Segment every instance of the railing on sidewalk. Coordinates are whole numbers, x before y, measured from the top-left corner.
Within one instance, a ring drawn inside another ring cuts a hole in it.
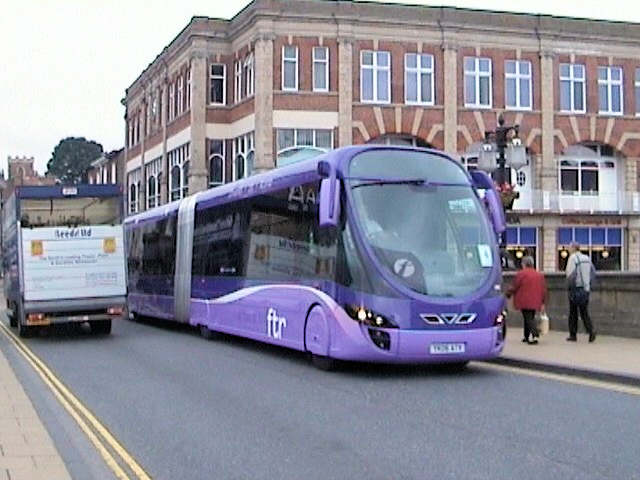
[[[545,212],[560,212],[606,213],[623,214],[640,213],[640,192],[625,191],[611,192],[600,192],[592,195],[543,190],[522,191],[519,198],[515,200],[512,211]]]

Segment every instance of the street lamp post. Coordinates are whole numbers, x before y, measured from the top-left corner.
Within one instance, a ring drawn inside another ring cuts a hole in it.
[[[506,176],[506,166],[517,169],[527,164],[526,151],[519,137],[519,125],[504,126],[504,118],[501,113],[498,119],[498,125],[494,131],[485,131],[485,140],[480,151],[477,167],[490,173],[496,171],[496,182],[500,193],[504,211],[511,209],[513,201],[518,195],[516,191],[507,201],[505,192],[512,192],[512,187]],[[506,233],[500,235],[500,251],[502,264],[506,267]]]

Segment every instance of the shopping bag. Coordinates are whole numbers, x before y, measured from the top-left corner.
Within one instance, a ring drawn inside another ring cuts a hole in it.
[[[543,312],[539,315],[538,320],[538,328],[539,334],[540,336],[545,335],[548,333],[549,329],[549,318],[546,312]]]

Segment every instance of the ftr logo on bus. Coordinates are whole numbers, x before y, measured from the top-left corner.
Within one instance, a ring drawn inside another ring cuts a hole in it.
[[[286,328],[287,324],[286,318],[283,316],[279,316],[274,308],[269,308],[267,312],[267,336],[276,339],[281,339],[284,328]]]

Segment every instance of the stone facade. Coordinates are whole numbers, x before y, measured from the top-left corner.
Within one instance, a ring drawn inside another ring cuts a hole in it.
[[[520,125],[519,134],[529,153],[529,166],[511,176],[521,194],[510,217],[513,228],[535,228],[535,246],[528,245],[539,266],[550,272],[562,268],[563,239],[568,228],[575,237],[588,238],[588,248],[595,259],[607,252],[606,268],[640,271],[640,255],[635,237],[640,208],[637,161],[640,157],[640,122],[636,110],[640,62],[640,26],[635,24],[435,7],[348,2],[255,0],[229,21],[196,16],[127,89],[125,99],[125,186],[137,196],[130,212],[144,210],[150,162],[161,159],[160,204],[229,180],[283,165],[300,146],[322,149],[367,142],[405,142],[447,150],[471,166],[486,131],[496,128],[498,114],[503,114],[507,123]],[[433,61],[431,102],[413,103],[407,100],[407,54],[428,54]],[[363,58],[371,52],[388,52],[389,97],[373,101],[363,98]],[[476,58],[490,61],[490,100],[487,105],[467,106],[467,60]],[[531,99],[524,108],[508,107],[507,61],[528,64]],[[621,112],[602,112],[598,77],[605,67],[620,72]],[[576,88],[584,85],[584,108],[563,109],[567,88],[560,78],[567,64],[580,66],[583,76]],[[323,63],[313,56],[326,51],[327,88],[314,89],[315,69]],[[295,89],[282,78],[295,72]],[[564,173],[561,162],[580,166]],[[330,138],[330,145],[320,144],[319,138]],[[587,155],[585,148],[593,150],[598,158]],[[592,243],[605,231],[602,243]],[[511,251],[516,253],[522,245],[514,244]]]

